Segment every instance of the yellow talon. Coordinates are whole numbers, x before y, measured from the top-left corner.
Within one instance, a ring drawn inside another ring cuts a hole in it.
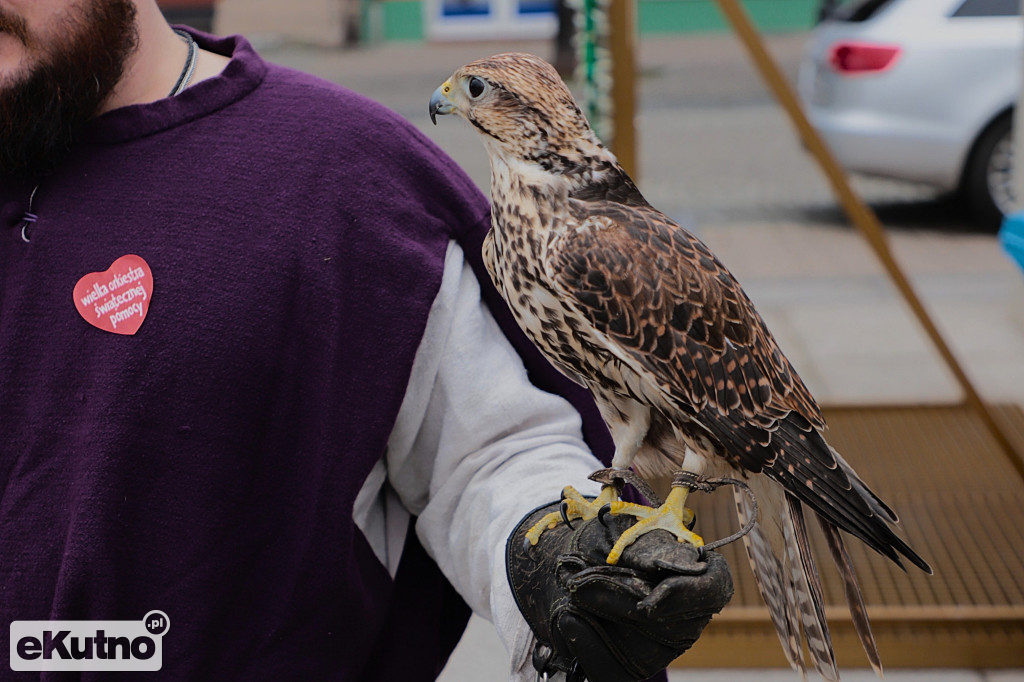
[[[538,542],[542,533],[546,530],[554,529],[564,516],[571,521],[577,519],[588,520],[596,517],[600,509],[606,504],[615,503],[618,497],[616,488],[610,485],[602,486],[600,494],[591,502],[570,485],[563,489],[563,502],[564,510],[549,513],[528,530],[525,537],[531,546],[535,546]]]
[[[605,485],[598,497],[591,502],[571,486],[564,488],[561,510],[545,515],[527,531],[525,539],[531,546],[535,546],[544,532],[556,527],[563,518],[570,522],[577,519],[588,520],[600,516],[602,508],[607,505],[609,513],[631,515],[639,520],[622,534],[614,545],[607,558],[607,563],[614,565],[619,561],[624,550],[641,536],[653,530],[660,529],[670,532],[681,542],[687,542],[697,547],[705,545],[703,539],[688,529],[694,518],[694,512],[684,506],[689,490],[683,486],[674,486],[662,507],[654,508],[619,500],[616,488],[610,485]]]
[[[683,505],[690,490],[682,486],[675,486],[671,491],[664,504],[657,509],[626,502],[616,501],[611,504],[611,514],[628,514],[636,517],[638,521],[620,536],[607,557],[607,563],[613,565],[617,563],[625,549],[642,535],[657,529],[665,530],[675,535],[679,542],[687,542],[697,547],[704,546],[703,538],[688,529],[687,525],[693,521],[694,512]]]
[[[526,539],[532,547],[537,544],[542,533],[546,530],[552,529],[556,527],[557,523],[561,518],[561,514],[552,512],[546,515],[538,522],[527,531]]]

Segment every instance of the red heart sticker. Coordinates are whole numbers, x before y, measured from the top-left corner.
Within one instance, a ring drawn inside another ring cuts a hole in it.
[[[129,254],[116,259],[107,271],[87,274],[79,280],[74,289],[74,303],[80,315],[92,325],[102,330],[118,334],[135,335],[146,317],[153,292],[153,277],[148,264],[140,256]]]

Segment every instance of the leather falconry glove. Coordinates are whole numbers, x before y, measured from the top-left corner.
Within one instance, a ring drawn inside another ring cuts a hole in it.
[[[715,551],[702,552],[662,531],[647,533],[628,546],[616,566],[606,564],[606,557],[617,539],[634,521],[633,517],[609,515],[545,530],[534,547],[525,541],[526,532],[546,514],[559,509],[558,502],[536,509],[521,520],[506,544],[506,562],[509,581],[518,606],[539,641],[532,655],[539,675],[566,672],[568,682],[622,682],[643,680],[658,672],[691,647],[713,615],[723,608],[734,592],[731,575],[725,559]]]

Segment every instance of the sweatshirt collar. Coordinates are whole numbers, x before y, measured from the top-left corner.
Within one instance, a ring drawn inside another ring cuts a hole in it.
[[[83,132],[82,141],[100,144],[113,144],[152,135],[213,113],[245,97],[261,83],[267,71],[267,64],[256,52],[248,41],[242,36],[217,37],[182,26],[178,27],[192,34],[200,48],[231,57],[229,63],[219,75],[202,81],[188,88],[179,95],[144,104],[130,105],[106,112],[91,121]]]

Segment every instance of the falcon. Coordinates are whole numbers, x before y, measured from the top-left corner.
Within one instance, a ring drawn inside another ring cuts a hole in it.
[[[531,54],[509,53],[478,60],[461,67],[432,94],[429,115],[456,114],[479,132],[490,159],[492,226],[482,249],[490,275],[524,331],[558,369],[591,391],[615,443],[612,467],[632,470],[648,482],[673,481],[663,505],[650,508],[620,501],[615,485],[606,485],[593,503],[568,486],[562,513],[567,518],[592,518],[604,512],[631,514],[639,520],[619,538],[607,560],[615,564],[624,548],[642,534],[660,528],[700,548],[704,540],[690,529],[694,514],[684,506],[688,493],[705,477],[735,477],[750,486],[758,505],[736,490],[736,505],[741,524],[756,520],[744,541],[752,570],[790,664],[805,676],[804,638],[818,673],[827,680],[839,679],[819,579],[809,542],[805,511],[816,517],[843,582],[855,627],[873,668],[881,675],[881,665],[857,579],[840,530],[846,531],[903,568],[903,558],[930,574],[930,565],[893,532],[896,515],[822,437],[826,424],[815,401],[733,275],[702,242],[649,204],[596,134],[553,67]],[[561,519],[556,513],[530,530],[530,543]]]

